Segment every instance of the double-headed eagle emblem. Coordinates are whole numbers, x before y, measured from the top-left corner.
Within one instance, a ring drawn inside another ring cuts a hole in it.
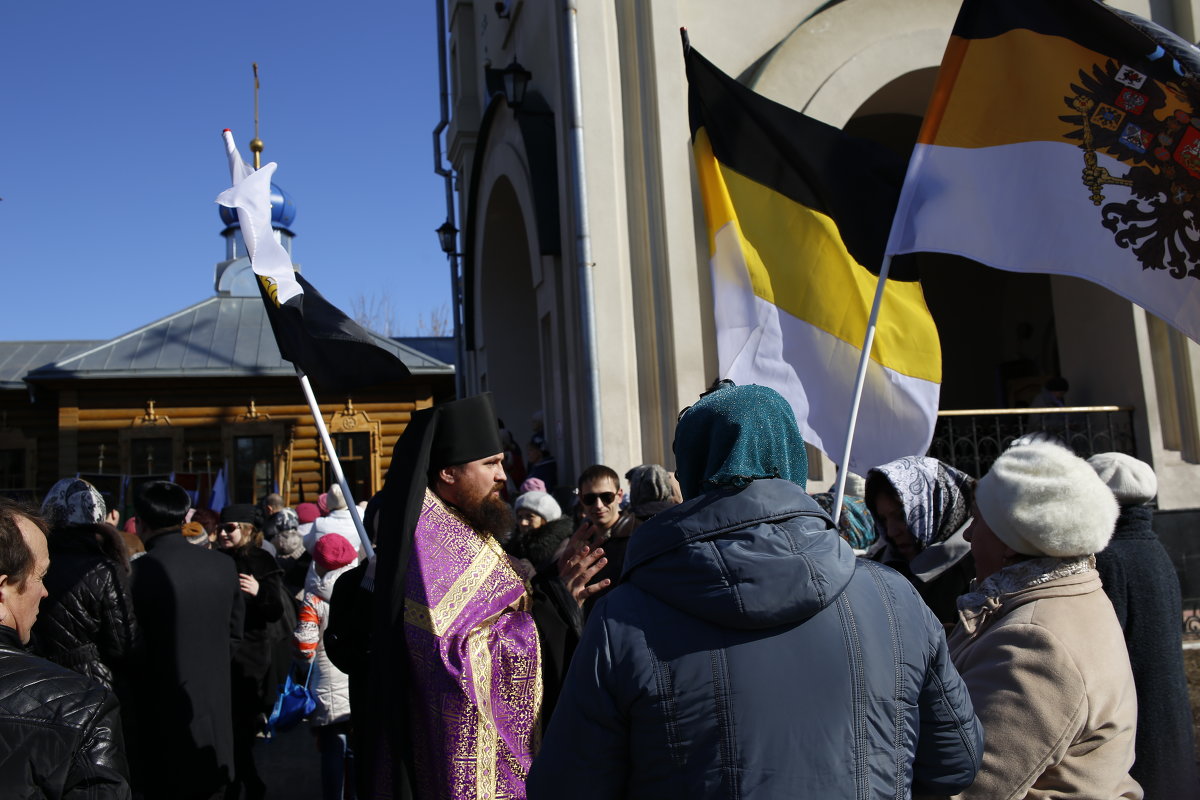
[[[1101,223],[1113,233],[1117,246],[1131,249],[1145,270],[1167,270],[1173,278],[1200,277],[1200,108],[1200,92],[1195,75],[1190,74],[1161,49],[1147,57],[1145,65],[1117,63],[1114,59],[1079,72],[1079,84],[1072,84],[1064,101],[1072,113],[1059,118],[1073,127],[1066,137],[1078,141],[1084,156],[1083,183],[1090,192],[1090,200],[1100,208]],[[1104,203],[1107,186],[1128,186],[1131,193],[1128,201]],[[1097,154],[1110,155],[1128,170],[1116,176],[1100,163]],[[1164,62],[1170,71],[1170,81],[1149,76],[1147,68],[1156,60]]]

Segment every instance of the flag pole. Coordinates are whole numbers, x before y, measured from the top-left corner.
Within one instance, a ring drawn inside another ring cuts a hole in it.
[[[869,316],[854,387],[842,457],[837,479],[832,517],[835,527],[839,522],[842,508],[853,440],[859,409],[876,328],[879,311],[892,258],[890,252],[884,257],[880,270],[872,307]]]
[[[364,552],[368,560],[373,559],[375,554],[342,469],[334,447],[307,376],[297,365],[295,369],[322,442],[329,457],[336,481],[341,488],[350,513],[361,541]]]

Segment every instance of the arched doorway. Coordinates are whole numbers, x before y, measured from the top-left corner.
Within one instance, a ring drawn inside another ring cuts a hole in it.
[[[477,343],[480,388],[493,392],[497,411],[523,450],[531,435],[531,414],[542,409],[542,370],[536,297],[532,277],[535,254],[529,237],[526,217],[510,179],[501,175],[494,183],[482,207],[478,278],[480,334]]]

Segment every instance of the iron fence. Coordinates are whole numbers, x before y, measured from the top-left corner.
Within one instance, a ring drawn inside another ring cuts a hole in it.
[[[1061,442],[1083,458],[1102,452],[1121,452],[1134,455],[1133,409],[1129,407],[1108,406],[940,411],[928,454],[975,477],[981,477],[1004,450],[1017,438],[1031,434],[1045,434]]]
[[[1183,601],[1183,633],[1186,638],[1191,640],[1200,639],[1200,598],[1185,598]]]

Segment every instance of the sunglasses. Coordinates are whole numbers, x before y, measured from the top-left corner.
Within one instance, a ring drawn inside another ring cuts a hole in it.
[[[601,492],[599,493],[589,493],[581,496],[581,500],[584,507],[589,507],[595,504],[598,500],[605,506],[612,504],[616,497],[616,492]]]
[[[231,533],[239,529],[240,526],[239,523],[226,523],[220,526],[219,530],[227,533]]]

